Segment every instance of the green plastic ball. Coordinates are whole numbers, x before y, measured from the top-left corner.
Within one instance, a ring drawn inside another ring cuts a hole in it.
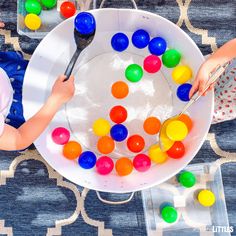
[[[130,65],[126,68],[125,75],[128,81],[129,80],[131,82],[136,82],[140,81],[143,75],[143,71],[142,67],[136,64],[132,64]]]
[[[170,49],[168,50],[163,54],[162,59],[163,64],[168,68],[172,68],[178,65],[181,59],[181,55],[177,50],[173,49]]]
[[[183,186],[187,188],[189,188],[195,185],[196,183],[196,179],[195,175],[191,172],[187,171],[185,171],[181,173],[178,178],[179,183]]]
[[[44,6],[49,9],[53,8],[56,4],[57,2],[57,0],[43,0],[41,1]]]
[[[161,215],[163,220],[168,223],[173,223],[177,220],[178,216],[178,212],[177,211],[174,207],[170,206],[168,206],[164,207],[161,211]]]
[[[27,0],[25,3],[25,8],[28,13],[32,13],[38,15],[41,13],[42,8],[40,4],[37,0]]]

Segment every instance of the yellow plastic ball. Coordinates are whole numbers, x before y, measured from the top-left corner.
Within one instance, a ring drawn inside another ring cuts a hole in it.
[[[93,132],[98,136],[103,136],[107,135],[110,131],[110,127],[111,129],[110,123],[106,120],[102,118],[100,118],[96,120],[93,124]]]
[[[168,157],[166,153],[161,151],[160,146],[157,144],[155,144],[151,146],[148,153],[151,160],[156,163],[160,164],[165,162],[166,161]]]
[[[24,21],[27,28],[34,31],[35,30],[39,29],[41,25],[41,20],[39,16],[35,14],[29,13],[31,14],[26,15],[25,19]]]
[[[166,129],[168,125],[169,124],[173,121],[172,120],[168,120],[164,122],[161,128],[160,132],[160,136],[161,150],[165,152],[169,150],[173,145],[175,141],[171,140],[166,134]]]
[[[166,129],[166,133],[169,138],[174,141],[181,141],[186,138],[186,137],[188,134],[188,129],[186,125],[181,121],[176,120],[169,123]]]
[[[190,67],[185,65],[180,65],[176,67],[175,68],[172,72],[172,78],[177,84],[181,84],[185,83],[192,78],[192,71]]]
[[[213,205],[215,202],[215,196],[213,192],[209,190],[202,190],[198,195],[198,199],[199,203],[205,207],[209,207]]]

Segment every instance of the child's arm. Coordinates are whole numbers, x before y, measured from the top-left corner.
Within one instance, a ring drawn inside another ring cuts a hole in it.
[[[209,76],[209,75],[218,65],[222,65],[236,57],[236,38],[225,44],[208,58],[202,65],[199,70],[196,77],[192,88],[190,92],[190,98],[195,92],[199,91],[201,93],[204,89],[207,83]],[[209,90],[213,89],[214,85],[212,85]]]
[[[50,96],[44,105],[32,118],[27,121],[20,127],[16,129],[8,125],[5,125],[3,133],[0,137],[0,150],[20,150],[25,148],[32,144],[44,130],[49,124],[52,119],[61,106],[69,100],[70,100],[74,93],[74,77],[70,77],[69,81],[63,82],[66,76],[60,76],[57,80],[54,85]]]

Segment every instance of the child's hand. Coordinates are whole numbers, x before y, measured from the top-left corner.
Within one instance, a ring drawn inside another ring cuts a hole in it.
[[[0,28],[3,28],[5,25],[3,22],[0,22]]]
[[[52,90],[51,95],[56,101],[62,104],[66,103],[67,102],[73,97],[75,89],[74,82],[74,76],[71,76],[68,80],[64,82],[64,81],[66,77],[67,76],[61,75],[56,81],[53,86]]]

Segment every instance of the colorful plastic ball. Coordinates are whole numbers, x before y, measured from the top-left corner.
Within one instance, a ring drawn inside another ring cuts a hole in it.
[[[76,12],[76,8],[74,3],[69,1],[65,1],[67,2],[63,2],[60,7],[60,12],[61,14],[64,18],[68,18],[74,16],[74,15]]]
[[[144,61],[143,66],[146,72],[147,71],[149,73],[155,73],[159,71],[161,67],[162,63],[159,57],[155,55],[150,55],[148,56],[144,59]]]
[[[120,124],[117,124],[113,126],[110,131],[110,134],[113,139],[114,140],[118,142],[122,142],[123,141],[127,138],[128,134],[128,130],[127,129],[124,125]]]
[[[66,157],[68,159],[73,160],[77,158],[81,154],[82,150],[81,146],[78,142],[74,141],[69,141],[68,143],[64,145],[63,149],[63,153],[64,157]]]
[[[183,186],[187,188],[189,188],[193,187],[196,183],[196,179],[195,175],[191,172],[187,171],[183,171],[183,173],[182,171],[178,177],[178,182]]]
[[[183,122],[187,127],[189,132],[190,132],[193,126],[193,122],[191,118],[186,114],[183,114],[179,116],[178,119],[179,120]]]
[[[137,135],[133,135],[128,138],[127,142],[127,146],[130,151],[136,153],[140,152],[144,149],[145,145],[145,141],[142,136],[135,134]]]
[[[136,64],[132,64],[130,65],[126,68],[125,75],[128,81],[129,80],[131,82],[136,82],[140,81],[143,76],[143,71],[142,67]]]
[[[189,93],[192,87],[192,85],[188,83],[187,83],[180,85],[177,90],[177,95],[180,100],[186,102],[190,100],[189,95]]]
[[[186,125],[181,121],[177,120],[172,120],[168,125],[166,129],[166,133],[169,138],[174,141],[181,141],[186,138],[186,137],[188,134],[188,129]]]
[[[42,3],[46,8],[50,9],[56,6],[57,0],[41,0]]]
[[[151,161],[149,157],[147,155],[143,154],[139,154],[135,156],[133,160],[133,165],[136,170],[140,172],[144,172],[148,170],[151,166]]]
[[[126,176],[130,174],[133,170],[133,166],[132,162],[129,158],[123,157],[116,161],[115,168],[118,175],[122,176]]]
[[[184,144],[180,141],[176,141],[171,148],[167,151],[167,155],[172,158],[175,159],[179,159],[183,157],[185,153],[185,148]]]
[[[161,150],[159,145],[157,144],[152,145],[149,149],[148,154],[151,160],[156,163],[158,164],[162,164],[162,163],[166,162],[166,161],[168,158],[167,154]]]
[[[164,65],[168,68],[172,68],[178,65],[181,59],[181,55],[177,50],[173,49],[170,49],[166,51],[162,56],[162,61]]]
[[[113,96],[118,99],[122,99],[126,97],[127,96],[129,92],[129,88],[127,84],[125,82],[121,81],[119,81],[115,82],[112,86],[111,91]]]
[[[38,15],[41,13],[42,8],[40,4],[37,0],[28,0],[25,2],[25,6],[26,12],[31,13]]]
[[[35,14],[29,13],[31,14],[26,15],[25,20],[24,18],[24,22],[27,28],[33,31],[36,30],[38,30],[40,28],[41,24],[41,20],[39,16]]]
[[[52,140],[57,144],[62,145],[66,144],[69,141],[70,137],[70,133],[66,128],[62,127],[57,127],[59,128],[54,129],[51,135],[52,136]]]
[[[112,152],[113,151],[115,147],[115,143],[113,139],[111,137],[107,136],[104,136],[100,138],[97,143],[97,149],[98,149],[100,153],[104,154],[108,154]]]
[[[181,84],[185,83],[192,78],[192,71],[190,67],[185,65],[179,65],[177,66],[176,66],[172,72],[172,79],[176,82],[174,83]]]
[[[214,205],[216,198],[215,200],[215,196],[213,192],[209,190],[202,190],[198,195],[198,200],[201,205],[205,207],[209,207],[213,205]]]
[[[132,42],[134,46],[140,49],[144,48],[148,45],[150,40],[150,36],[149,36],[148,32],[142,29],[135,31],[132,36]]]
[[[176,221],[178,217],[178,213],[176,209],[174,207],[170,206],[168,206],[164,207],[161,211],[161,215],[163,220],[168,223],[172,223],[176,222]]]
[[[114,166],[113,160],[109,157],[105,156],[103,156],[99,158],[96,163],[96,168],[98,173],[102,175],[106,175],[110,173],[113,170]]]
[[[116,51],[121,52],[127,49],[127,48],[129,44],[129,40],[127,36],[123,33],[117,33],[112,37],[111,42],[112,48]]]
[[[107,135],[110,131],[111,125],[110,127],[110,123],[106,120],[102,118],[100,118],[96,120],[93,124],[93,130],[94,134],[96,134],[98,136],[103,136]]]
[[[163,55],[161,54],[165,53],[167,47],[167,43],[166,42],[163,38],[159,37],[156,37],[152,39],[149,43],[149,49],[150,53],[158,56]]]
[[[119,124],[124,122],[127,118],[127,111],[123,106],[117,105],[119,106],[114,106],[111,110],[109,116],[110,114],[110,119],[115,123]]]
[[[147,134],[154,135],[158,133],[160,129],[161,125],[161,123],[159,119],[155,117],[148,117],[144,122],[143,126],[144,130]]]
[[[75,17],[74,24],[75,28],[80,34],[85,35],[89,35],[94,33],[96,29],[96,22],[94,17],[91,13],[87,12],[81,12]]]
[[[96,156],[93,152],[89,151],[86,151],[82,153],[79,157],[78,162],[81,167],[85,169],[90,169],[94,167],[96,163]]]

